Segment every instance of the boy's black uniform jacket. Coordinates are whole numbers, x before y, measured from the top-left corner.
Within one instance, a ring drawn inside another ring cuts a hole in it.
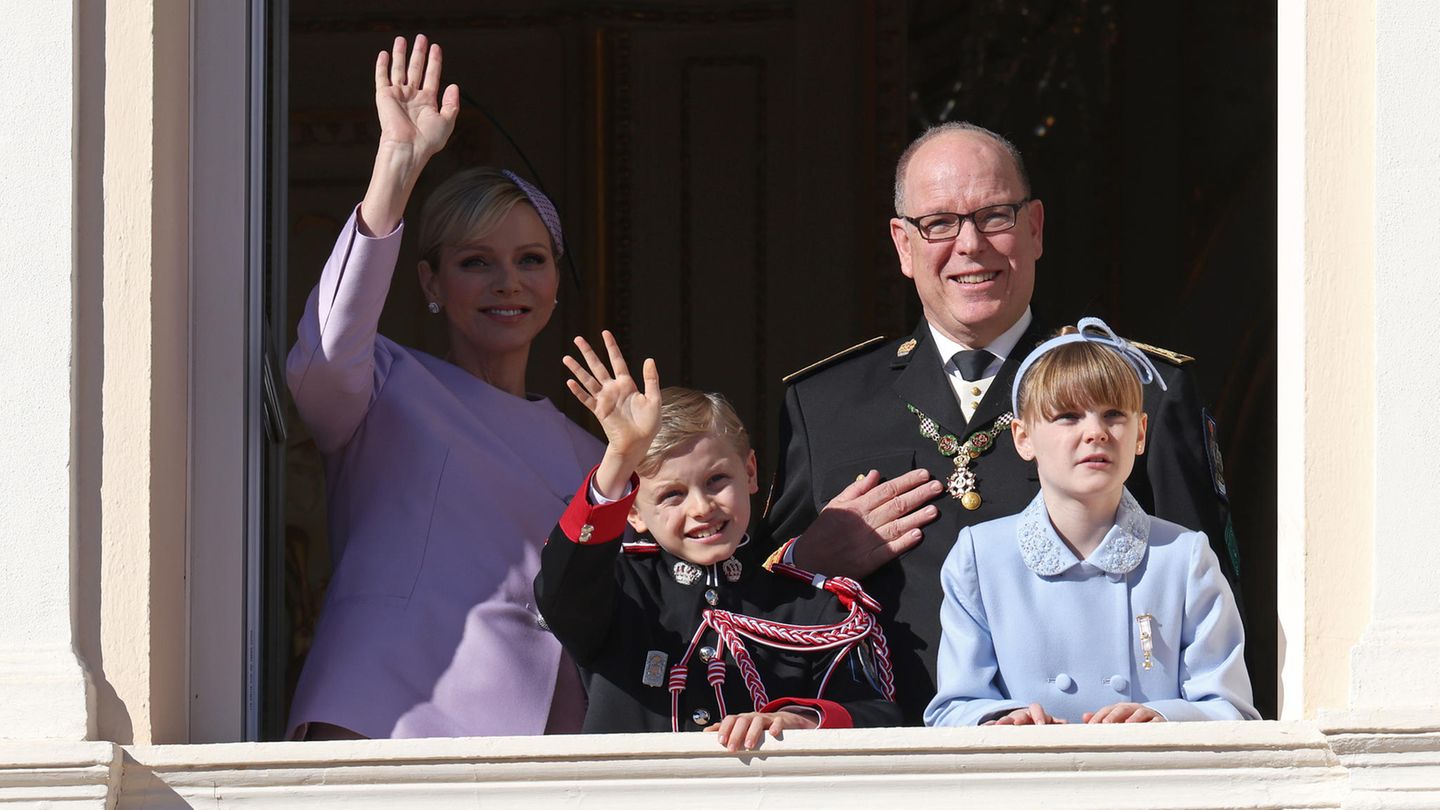
[[[670,667],[680,662],[701,623],[707,589],[716,591],[718,609],[798,625],[834,624],[848,614],[833,594],[792,578],[764,570],[757,564],[745,563],[738,582],[728,582],[719,565],[699,567],[703,573],[692,585],[680,584],[672,573],[678,559],[662,549],[642,554],[622,553],[620,540],[632,497],[613,504],[592,507],[587,500],[587,479],[543,549],[535,589],[538,607],[546,623],[580,667],[589,702],[583,732],[654,732],[671,730],[671,694],[664,684]],[[773,704],[787,697],[822,712],[822,727],[896,726],[902,719],[897,705],[883,699],[862,670],[857,648],[837,668],[818,707],[812,700],[834,652],[797,653],[777,650],[746,639],[747,646]],[[722,718],[706,674],[706,663],[695,653],[689,663],[687,685],[680,698],[678,715],[681,730],[700,730]],[[723,693],[728,714],[757,709],[738,669],[728,654]],[[651,650],[666,655],[659,686],[644,685],[642,679]],[[708,631],[700,646],[719,647],[714,631]]]
[[[969,423],[963,418],[927,324],[923,321],[908,339],[874,343],[790,378],[779,432],[781,454],[761,534],[778,543],[803,533],[826,503],[863,473],[876,468],[886,481],[921,466],[943,483],[955,468],[921,432],[917,418],[905,405],[912,404],[960,440],[991,425],[1010,408],[1011,385],[1021,360],[1055,330],[1032,323],[1002,366]],[[896,678],[897,696],[907,724],[920,725],[926,704],[936,692],[935,667],[940,638],[941,568],[962,527],[1020,512],[1040,490],[1035,464],[1019,458],[1007,428],[997,436],[993,447],[972,464],[983,503],[971,512],[946,493],[934,501],[941,515],[925,528],[921,545],[873,573],[862,584],[880,604]],[[1155,363],[1168,390],[1153,384],[1144,387],[1144,406],[1149,418],[1145,454],[1138,459],[1126,487],[1148,513],[1206,533],[1238,598],[1234,567],[1225,541],[1228,513],[1208,457],[1202,405],[1190,375],[1174,361]],[[900,351],[908,340],[915,341],[909,352]]]

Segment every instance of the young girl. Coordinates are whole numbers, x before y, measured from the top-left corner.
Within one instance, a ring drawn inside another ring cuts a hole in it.
[[[852,580],[819,578],[779,564],[776,573],[742,563],[733,555],[747,540],[751,496],[758,490],[755,458],[742,423],[719,396],[674,387],[661,391],[654,360],[644,362],[644,392],[638,389],[610,332],[603,333],[614,376],[584,339],[575,339],[589,370],[567,356],[570,390],[599,419],[609,442],[601,462],[580,488],[543,551],[535,588],[538,606],[548,626],[580,665],[590,702],[583,726],[586,732],[713,730],[731,751],[758,747],[766,731],[777,738],[783,729],[898,725],[885,641],[874,614],[878,609]],[[654,542],[617,544],[627,524]]]
[[[924,712],[927,725],[1155,722],[1165,720],[1258,719],[1243,658],[1243,630],[1232,595],[1204,534],[1146,515],[1123,486],[1138,455],[1144,452],[1147,419],[1142,411],[1142,383],[1161,382],[1145,355],[1117,336],[1099,319],[1085,318],[1076,330],[1042,343],[1020,365],[1012,391],[1014,445],[1023,458],[1036,461],[1042,491],[1022,513],[964,529],[942,569],[944,635],[938,661],[938,693]]]

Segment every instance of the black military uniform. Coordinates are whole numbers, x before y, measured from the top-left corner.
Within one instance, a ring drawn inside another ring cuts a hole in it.
[[[733,558],[717,565],[694,566],[649,543],[622,546],[625,518],[634,496],[609,505],[590,506],[586,481],[544,547],[535,587],[538,606],[547,625],[579,665],[589,699],[583,732],[672,731],[672,694],[668,687],[670,668],[685,660],[688,669],[675,713],[680,730],[701,730],[728,714],[799,704],[820,711],[822,727],[899,726],[902,714],[896,704],[880,697],[875,657],[868,644],[859,644],[836,668],[820,701],[814,698],[835,651],[797,652],[778,650],[747,640],[746,646],[772,702],[768,708],[756,706],[740,671],[713,631],[707,631],[686,660],[707,607],[795,625],[831,625],[849,615],[832,592]],[[718,654],[726,663],[723,713],[707,677],[708,662]]]
[[[1011,387],[1018,365],[1031,350],[1055,331],[1032,324],[1005,361],[967,425],[928,327],[923,321],[910,338],[887,342],[875,340],[790,377],[780,429],[781,454],[762,533],[780,542],[804,532],[824,505],[860,475],[874,468],[887,480],[922,466],[943,483],[955,467],[937,448],[936,441],[921,435],[918,417],[907,404],[938,422],[940,434],[952,434],[962,442],[976,432],[988,430],[1010,410]],[[922,544],[873,573],[863,584],[880,603],[895,670],[899,702],[907,724],[920,724],[925,706],[935,692],[936,653],[941,637],[939,614],[942,597],[939,573],[961,527],[1020,512],[1040,490],[1035,464],[1019,458],[1007,429],[1001,429],[990,449],[971,464],[982,503],[972,512],[947,494],[935,500],[941,515],[925,528]],[[1145,455],[1139,458],[1126,486],[1148,513],[1206,532],[1238,597],[1234,562],[1227,545],[1228,514],[1216,454],[1212,457],[1213,437],[1192,380],[1182,367],[1190,358],[1154,349],[1166,391],[1153,384],[1145,387],[1145,409],[1149,416]]]

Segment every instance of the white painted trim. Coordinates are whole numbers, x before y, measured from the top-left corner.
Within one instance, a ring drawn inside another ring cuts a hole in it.
[[[249,484],[248,446],[254,442],[249,394],[249,281],[251,261],[250,149],[249,3],[224,0],[192,0],[191,124],[191,321],[190,476],[188,541],[189,633],[189,739],[193,742],[235,741],[245,738],[246,630],[245,574],[253,489]]]
[[[110,742],[25,742],[0,742],[0,804],[49,807],[110,809],[116,807],[116,800],[122,781],[122,748]]]
[[[1348,775],[1349,786],[1345,806],[1357,808],[1409,808],[1430,810],[1440,806],[1440,710],[1418,712],[1411,710],[1353,710],[1322,714],[1319,726]]]
[[[134,746],[56,741],[0,742],[0,801],[96,808],[220,808],[241,800],[249,807],[341,806],[351,808],[518,806],[653,807],[681,804],[688,808],[917,807],[944,806],[1027,808],[1428,808],[1440,806],[1440,712],[1367,711],[1324,714],[1319,722],[1185,723],[1136,726],[928,729],[870,729],[793,732],[750,755],[728,754],[707,734],[643,734],[300,743]]]
[[[1154,808],[1213,806],[1278,807],[1339,807],[1347,775],[1313,724],[1254,723],[1173,724],[1121,727],[896,729],[790,732],[783,741],[767,741],[759,755],[735,755],[722,751],[711,734],[634,735],[138,747],[130,749],[119,807],[221,806],[239,799],[254,807],[332,806],[363,807],[587,806],[784,807],[966,806],[977,807]]]
[[[1305,354],[1306,70],[1306,0],[1282,0],[1278,3],[1277,78],[1277,381],[1277,463],[1276,592],[1278,631],[1279,719],[1301,720],[1304,710],[1306,518],[1305,513]]]

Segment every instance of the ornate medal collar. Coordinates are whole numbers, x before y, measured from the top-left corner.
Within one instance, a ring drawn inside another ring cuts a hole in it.
[[[935,442],[941,455],[952,459],[955,469],[946,481],[947,492],[967,509],[972,511],[978,509],[982,503],[982,499],[976,487],[976,476],[969,464],[993,448],[997,436],[1009,427],[1014,418],[1012,413],[1007,412],[998,417],[989,428],[974,433],[962,443],[954,434],[942,434],[937,423],[914,406],[907,403],[907,409],[918,417],[921,436]]]

